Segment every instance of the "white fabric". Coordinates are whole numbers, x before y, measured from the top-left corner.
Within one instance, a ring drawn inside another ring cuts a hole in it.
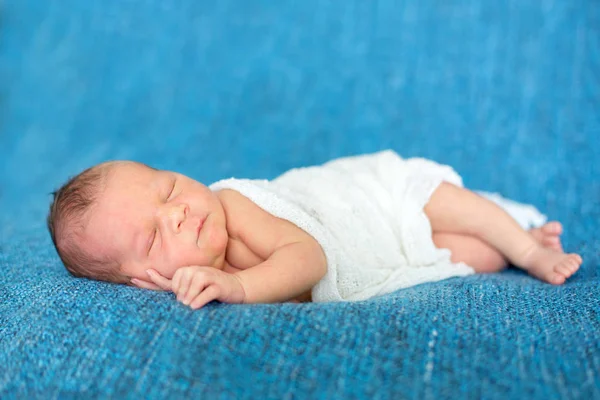
[[[443,180],[462,187],[462,179],[452,168],[421,158],[404,159],[392,151],[388,150],[376,153],[337,159],[319,166],[293,169],[272,180],[225,179],[210,185],[211,190],[233,189],[237,191],[271,214],[290,221],[311,235],[320,243],[327,257],[328,271],[312,290],[312,301],[317,302],[353,300],[362,300],[426,282],[431,282],[453,277],[473,274],[474,270],[466,264],[451,262],[449,249],[437,249],[432,240],[431,226],[423,209],[433,192]],[[525,228],[541,225],[547,218],[533,207],[504,199],[497,194],[478,192],[501,206]]]

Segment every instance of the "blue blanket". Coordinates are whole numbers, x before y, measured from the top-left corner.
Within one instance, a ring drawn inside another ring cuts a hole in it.
[[[594,0],[529,2],[409,1],[320,1],[20,0],[0,2],[0,397],[5,398],[312,398],[418,399],[461,398],[591,399],[600,397],[600,236],[600,80],[600,3]],[[584,266],[561,287],[543,283],[514,268],[492,275],[478,275],[421,285],[367,301],[352,303],[230,305],[214,302],[195,312],[177,302],[174,295],[70,277],[59,261],[44,225],[51,191],[84,168],[107,159],[133,159],[187,174],[207,184],[224,177],[272,178],[290,168],[390,147],[405,157],[421,156],[454,166],[469,188],[493,191],[534,206],[565,225],[564,246],[583,255]]]

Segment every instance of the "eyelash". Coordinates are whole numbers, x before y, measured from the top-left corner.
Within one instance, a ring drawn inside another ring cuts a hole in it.
[[[156,228],[154,231],[154,234],[149,247],[149,253],[150,251],[154,245],[155,240],[157,235],[158,230]],[[167,197],[165,201],[168,201],[174,191],[176,182],[174,181],[170,192]]]
[[[166,200],[170,200],[169,199],[173,193],[175,188],[175,181],[174,181],[170,192],[169,195],[168,195]]]
[[[149,247],[148,253],[150,252],[154,245],[155,240],[157,235],[157,228],[156,230],[155,228],[154,233],[151,243]]]

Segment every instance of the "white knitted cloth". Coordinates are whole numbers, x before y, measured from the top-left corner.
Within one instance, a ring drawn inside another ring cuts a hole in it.
[[[421,158],[403,159],[390,150],[377,153],[336,159],[320,166],[293,169],[271,181],[265,180],[229,179],[218,181],[209,187],[214,191],[228,189],[236,190],[273,215],[290,221],[311,235],[320,243],[327,257],[328,271],[312,290],[313,302],[362,300],[426,282],[432,282],[452,277],[473,274],[474,270],[466,264],[450,262],[450,250],[436,248],[432,240],[431,226],[423,208],[438,185],[444,180],[462,187],[462,179],[452,168]],[[496,194],[478,192],[501,206],[525,228],[542,225],[547,218],[534,207],[507,200]]]

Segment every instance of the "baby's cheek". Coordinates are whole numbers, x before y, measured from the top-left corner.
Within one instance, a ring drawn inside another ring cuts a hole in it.
[[[175,260],[171,260],[164,257],[159,260],[155,259],[150,263],[149,267],[153,268],[163,276],[171,280],[175,272],[179,267]]]
[[[163,272],[161,272],[161,274],[169,279],[172,279],[177,269],[181,267],[180,265],[175,265],[171,264],[169,267],[163,268]]]
[[[188,250],[180,250],[174,254],[174,255],[164,262],[161,273],[167,278],[171,279],[175,273],[179,268],[198,264],[198,254],[193,254],[195,253]]]

